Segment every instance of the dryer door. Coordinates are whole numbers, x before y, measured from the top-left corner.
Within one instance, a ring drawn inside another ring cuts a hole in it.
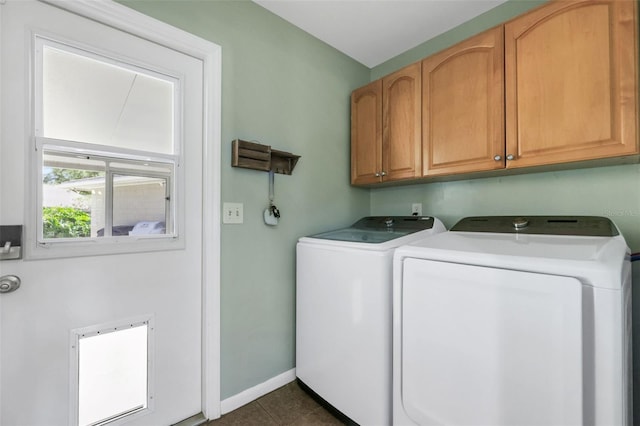
[[[406,259],[403,268],[401,329],[402,335],[401,399],[407,415],[419,425],[443,424],[452,425],[488,424],[495,425],[582,425],[582,318],[581,283],[574,278],[415,259]]]

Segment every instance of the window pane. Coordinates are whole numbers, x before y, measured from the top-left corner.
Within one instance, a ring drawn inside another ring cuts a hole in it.
[[[148,387],[147,372],[148,347],[147,342],[148,325],[144,324],[126,329],[80,338],[78,361],[79,387],[78,391],[79,401],[78,422],[80,426],[103,422],[131,414],[147,407],[147,391]]]
[[[172,154],[174,150],[174,83],[146,74],[140,70],[135,71],[98,60],[45,45],[43,49],[43,103],[42,107],[43,121],[42,135],[51,138],[98,144],[130,149]]]
[[[113,187],[113,236],[126,235],[166,234],[167,201],[167,178],[162,178],[114,174]]]
[[[42,192],[43,237],[47,239],[56,238],[73,238],[97,236],[98,229],[104,228],[104,219],[105,167],[104,162],[89,159],[56,155],[44,152]]]

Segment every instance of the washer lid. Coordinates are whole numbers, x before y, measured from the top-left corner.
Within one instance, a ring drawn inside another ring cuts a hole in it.
[[[365,230],[354,228],[347,228],[339,230],[326,232],[310,236],[313,238],[340,241],[367,243],[371,243],[372,244],[386,242],[409,234],[411,232],[405,231],[398,232],[390,231]]]
[[[605,237],[611,237],[619,235],[617,228],[610,219],[604,217],[586,216],[485,216],[483,217],[468,217],[461,220],[451,228],[451,231],[466,232],[480,232],[505,233],[555,235],[592,236]]]
[[[342,229],[320,233],[310,236],[313,238],[340,241],[354,242],[376,244],[385,242],[405,236],[419,231],[432,229],[435,221],[433,217],[423,216],[374,216],[360,219],[350,227]]]

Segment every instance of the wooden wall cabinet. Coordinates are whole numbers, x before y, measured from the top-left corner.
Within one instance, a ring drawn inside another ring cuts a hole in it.
[[[381,181],[380,173],[382,169],[382,80],[377,80],[352,92],[351,99],[351,183],[357,185],[377,183]]]
[[[450,48],[433,55],[422,61],[423,108],[422,113],[423,145],[423,176],[435,176],[500,169],[504,168],[504,69],[503,28],[500,26],[473,37]]]
[[[421,85],[420,64],[416,63],[406,67],[382,79],[354,91],[351,98],[351,184],[366,184],[414,178],[421,176]]]
[[[637,103],[637,2],[628,0],[553,1],[507,23],[505,27],[506,117],[507,169],[622,156],[638,153],[637,122],[638,118]]]
[[[559,0],[550,2],[500,26],[482,33],[353,92],[352,99],[352,184],[368,184],[422,177],[457,176],[470,173],[549,166],[568,163],[595,164],[592,160],[640,157],[638,134],[638,37],[637,0]]]

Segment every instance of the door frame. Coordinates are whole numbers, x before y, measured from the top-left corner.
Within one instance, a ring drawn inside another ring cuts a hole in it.
[[[202,196],[203,210],[202,269],[201,273],[202,305],[202,327],[201,346],[202,359],[201,372],[202,376],[201,407],[202,413],[206,419],[219,418],[221,414],[220,403],[220,248],[221,134],[221,46],[174,27],[110,0],[97,1],[85,0],[64,1],[48,0],[38,0],[48,4],[183,53],[202,61],[203,65],[203,150],[202,167],[203,191]],[[6,0],[0,0],[1,6]]]

